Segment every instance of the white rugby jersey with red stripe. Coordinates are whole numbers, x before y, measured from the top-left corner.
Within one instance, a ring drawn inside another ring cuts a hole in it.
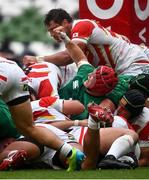
[[[28,95],[29,95],[28,88],[27,89],[28,83],[28,78],[24,73],[22,69],[13,61],[8,60],[4,58],[0,57],[0,95],[1,95],[3,99],[6,103],[11,101],[17,98],[22,97]]]
[[[58,90],[61,85],[62,77],[62,75],[60,69],[55,65],[51,63],[45,62],[43,63],[34,64],[30,66],[29,65],[30,71],[28,74],[28,76],[31,82],[30,81],[30,86],[34,89],[36,93],[38,98],[39,98],[47,96],[58,96]]]
[[[90,63],[96,67],[100,65],[109,65],[113,68],[115,68],[116,72],[119,74],[125,73],[125,72],[129,73],[128,70],[130,65],[135,62],[141,62],[141,61],[149,63],[149,61],[147,57],[140,48],[136,45],[128,42],[125,37],[113,32],[106,29],[97,22],[87,19],[81,19],[83,20],[78,20],[74,21],[71,33],[71,39],[74,40],[80,41],[86,44],[87,48],[85,52],[88,59]],[[135,73],[134,69],[133,72]]]
[[[63,100],[60,99],[56,97],[52,97],[48,96],[49,97],[44,97],[38,100],[34,101],[31,102],[31,105],[34,119],[35,123],[40,123],[49,124],[49,123],[63,120],[67,119],[65,115],[61,113],[62,111]]]
[[[127,120],[121,117],[121,118],[118,116],[113,116],[117,118],[114,118],[114,121],[112,125],[114,127],[119,127],[117,128],[121,127],[129,129],[133,129],[138,133],[139,137],[139,145],[142,147],[149,147],[149,109],[145,107],[143,110],[143,111],[140,115],[136,117],[131,125],[129,124]]]

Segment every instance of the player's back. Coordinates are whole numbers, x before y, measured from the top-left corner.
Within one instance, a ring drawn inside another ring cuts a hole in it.
[[[108,65],[115,69],[118,74],[123,73],[129,67],[131,63],[136,61],[143,60],[147,59],[147,58],[140,48],[136,46],[129,42],[129,41],[125,36],[121,35],[118,34],[107,29],[100,25],[99,21],[98,23],[92,20],[84,19],[82,20],[74,21],[74,22],[71,35],[72,36],[72,40],[79,41],[85,43],[87,47],[86,52],[87,57],[90,63],[96,67],[99,65]]]
[[[55,65],[51,63],[45,62],[43,63],[34,64],[29,67],[30,69],[28,74],[27,74],[30,80],[30,85],[36,92],[38,98],[44,97],[47,96],[57,96],[58,94],[57,90],[61,85],[62,76],[61,73],[60,69]]]

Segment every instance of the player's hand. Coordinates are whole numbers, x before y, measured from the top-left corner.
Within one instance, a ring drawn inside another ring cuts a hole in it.
[[[54,29],[53,30],[52,36],[56,41],[60,42],[64,41],[63,40],[61,36],[61,32],[65,33],[64,27],[62,26],[60,26]]]
[[[27,55],[23,57],[23,63],[25,67],[26,65],[26,67],[35,63],[37,63],[37,61],[36,56],[31,56]]]
[[[94,121],[99,122],[100,122],[101,126],[111,127],[110,126],[112,125],[113,119],[113,114],[110,109],[105,108],[101,107],[98,105],[94,103],[90,103],[88,106],[88,110],[90,115],[93,119]]]

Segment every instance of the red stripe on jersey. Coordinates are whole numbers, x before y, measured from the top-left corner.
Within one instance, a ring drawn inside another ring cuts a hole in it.
[[[53,88],[50,81],[48,80],[50,79],[46,79],[42,81],[41,81],[38,92],[38,98],[46,97],[47,96],[51,96],[52,92],[53,92]]]
[[[56,97],[54,97],[50,96],[52,97],[49,96],[47,97],[41,97],[39,103],[40,106],[42,107],[46,107],[50,106],[54,104],[58,98]]]
[[[149,61],[147,60],[138,60],[140,61],[135,61],[134,63],[147,64],[149,64]]]
[[[23,77],[21,80],[22,82],[28,80],[28,77]]]
[[[142,130],[141,128],[143,127],[138,126],[137,124],[133,124],[134,130],[135,128],[135,131],[139,133],[139,140],[141,140],[148,141],[149,139],[149,121],[145,126],[145,128],[144,126]]]
[[[34,78],[47,77],[49,73],[49,71],[47,72],[30,72],[28,75],[28,77]]]
[[[79,139],[79,143],[82,144],[82,142],[84,135],[84,127],[81,127],[81,131]]]
[[[110,64],[112,68],[115,68],[115,66],[113,58],[112,58],[109,45],[104,45],[104,46],[106,53],[107,56]]]
[[[114,32],[110,30],[108,30],[113,37],[117,37],[117,34]]]
[[[37,111],[35,111],[33,112],[34,120],[35,122],[37,118],[45,116],[54,116],[52,115],[46,110],[42,111],[44,110],[39,111],[41,110]]]
[[[6,82],[7,82],[7,77],[5,77],[2,75],[0,75],[0,80],[2,80]]]
[[[47,68],[48,67],[47,64],[36,64],[34,65],[29,66],[36,69]]]

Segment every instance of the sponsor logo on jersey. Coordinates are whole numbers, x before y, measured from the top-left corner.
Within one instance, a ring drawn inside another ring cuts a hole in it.
[[[77,79],[76,81],[73,82],[73,89],[75,89],[79,87],[79,83]]]

